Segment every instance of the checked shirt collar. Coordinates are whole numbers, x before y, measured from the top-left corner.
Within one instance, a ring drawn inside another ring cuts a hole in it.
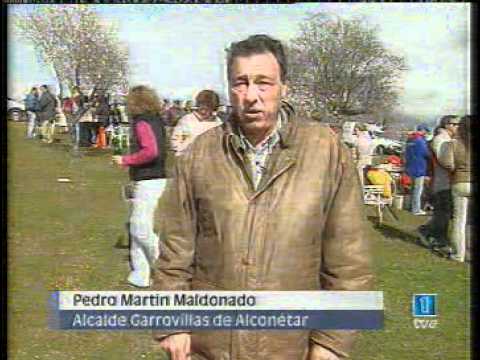
[[[272,153],[273,149],[280,141],[280,135],[279,130],[282,125],[282,118],[279,112],[277,123],[271,134],[254,147],[239,128],[239,135],[241,147],[242,147],[250,169],[254,186],[256,190],[266,169],[266,163],[270,154]]]

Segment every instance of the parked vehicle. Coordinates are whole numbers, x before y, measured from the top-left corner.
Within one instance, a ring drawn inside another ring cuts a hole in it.
[[[372,155],[382,155],[386,154],[391,155],[398,155],[402,154],[405,145],[398,141],[393,140],[383,137],[374,137],[372,143],[373,143],[372,148]]]
[[[22,121],[26,121],[27,119],[24,102],[16,100],[8,97],[7,100],[7,116],[9,120],[17,122]]]
[[[381,136],[383,132],[383,128],[376,124],[366,124],[369,133],[372,138],[371,155],[383,155],[387,154],[400,155],[403,151],[404,143]],[[352,121],[348,121],[343,124],[342,131],[342,138],[343,142],[350,146],[354,146],[355,142],[355,138],[354,131],[356,123]]]

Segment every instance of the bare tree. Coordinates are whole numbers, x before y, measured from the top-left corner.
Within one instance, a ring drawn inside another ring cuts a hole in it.
[[[288,49],[291,74],[290,86],[291,90],[290,100],[295,103],[307,114],[315,113],[317,118],[370,113],[383,113],[393,108],[396,103],[399,92],[398,80],[401,74],[406,68],[404,59],[389,52],[378,39],[378,29],[368,25],[364,19],[345,20],[340,18],[332,18],[322,12],[311,17],[302,24],[299,36],[290,43]]]
[[[15,17],[15,24],[19,30],[20,35],[31,42],[34,46],[39,61],[45,65],[50,67],[57,79],[60,89],[60,93],[63,94],[63,84],[67,76],[66,72],[68,59],[68,54],[63,47],[58,46],[58,41],[55,29],[57,25],[55,20],[57,20],[48,7],[42,9],[38,6],[30,13],[24,13]]]
[[[32,42],[37,52],[38,58],[45,64],[51,66],[57,78],[61,93],[63,92],[63,84],[67,83],[69,87],[80,86],[91,89],[96,88],[125,90],[128,86],[127,82],[128,68],[128,50],[118,41],[117,30],[111,25],[105,24],[92,8],[82,5],[58,5],[54,6],[37,6],[32,11],[26,12],[16,17],[16,24],[22,36]]]

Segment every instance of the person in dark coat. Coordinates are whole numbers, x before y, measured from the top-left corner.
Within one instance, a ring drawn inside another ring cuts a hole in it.
[[[426,224],[420,226],[418,230],[422,244],[428,247],[443,248],[449,246],[448,233],[449,223],[452,216],[453,208],[453,203],[451,191],[451,172],[438,163],[438,158],[442,156],[446,148],[448,143],[452,141],[457,132],[460,117],[455,115],[446,115],[441,118],[438,126],[434,131],[434,136],[430,144],[432,155],[432,181],[433,215],[430,221]]]
[[[107,127],[109,124],[109,111],[110,113],[107,97],[104,95],[97,95],[95,101],[95,112],[96,120],[100,123],[101,123],[103,127]]]
[[[426,215],[426,212],[421,209],[421,200],[424,187],[425,178],[428,173],[428,163],[431,157],[431,153],[428,145],[425,136],[431,130],[424,124],[417,125],[417,131],[411,134],[407,141],[405,156],[406,168],[407,175],[411,177],[414,182],[414,186],[412,198],[412,213],[415,215]]]
[[[88,96],[84,95],[80,88],[77,86],[73,88],[72,95],[72,99],[74,103],[73,112],[73,113],[78,114],[84,109],[85,105],[88,101]]]
[[[54,96],[50,91],[47,85],[43,85],[40,87],[41,95],[39,101],[39,112],[38,114],[40,126],[40,133],[43,141],[49,143],[53,142],[54,129],[55,125],[56,105],[56,100]]]

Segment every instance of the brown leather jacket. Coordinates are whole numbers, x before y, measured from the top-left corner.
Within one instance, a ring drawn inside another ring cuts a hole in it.
[[[241,146],[233,126],[228,122],[199,136],[177,163],[175,177],[167,192],[166,213],[162,214],[166,236],[157,265],[154,288],[158,290],[370,290],[373,278],[369,265],[370,259],[369,245],[366,233],[360,183],[347,149],[330,130],[319,123],[297,120],[290,111],[288,123],[281,128],[281,141],[268,160],[266,173],[255,191],[241,156]],[[347,358],[353,339],[353,331],[282,331],[201,331],[192,333],[192,359],[271,360],[300,360],[305,358],[310,341],[333,351],[341,358]],[[167,332],[155,332],[153,336],[160,340]]]
[[[457,140],[455,140],[444,145],[446,148],[442,155],[438,159],[439,163],[447,169],[453,172],[452,182],[453,184],[463,182],[472,182],[471,169],[471,164],[470,147],[466,146],[464,142]]]

